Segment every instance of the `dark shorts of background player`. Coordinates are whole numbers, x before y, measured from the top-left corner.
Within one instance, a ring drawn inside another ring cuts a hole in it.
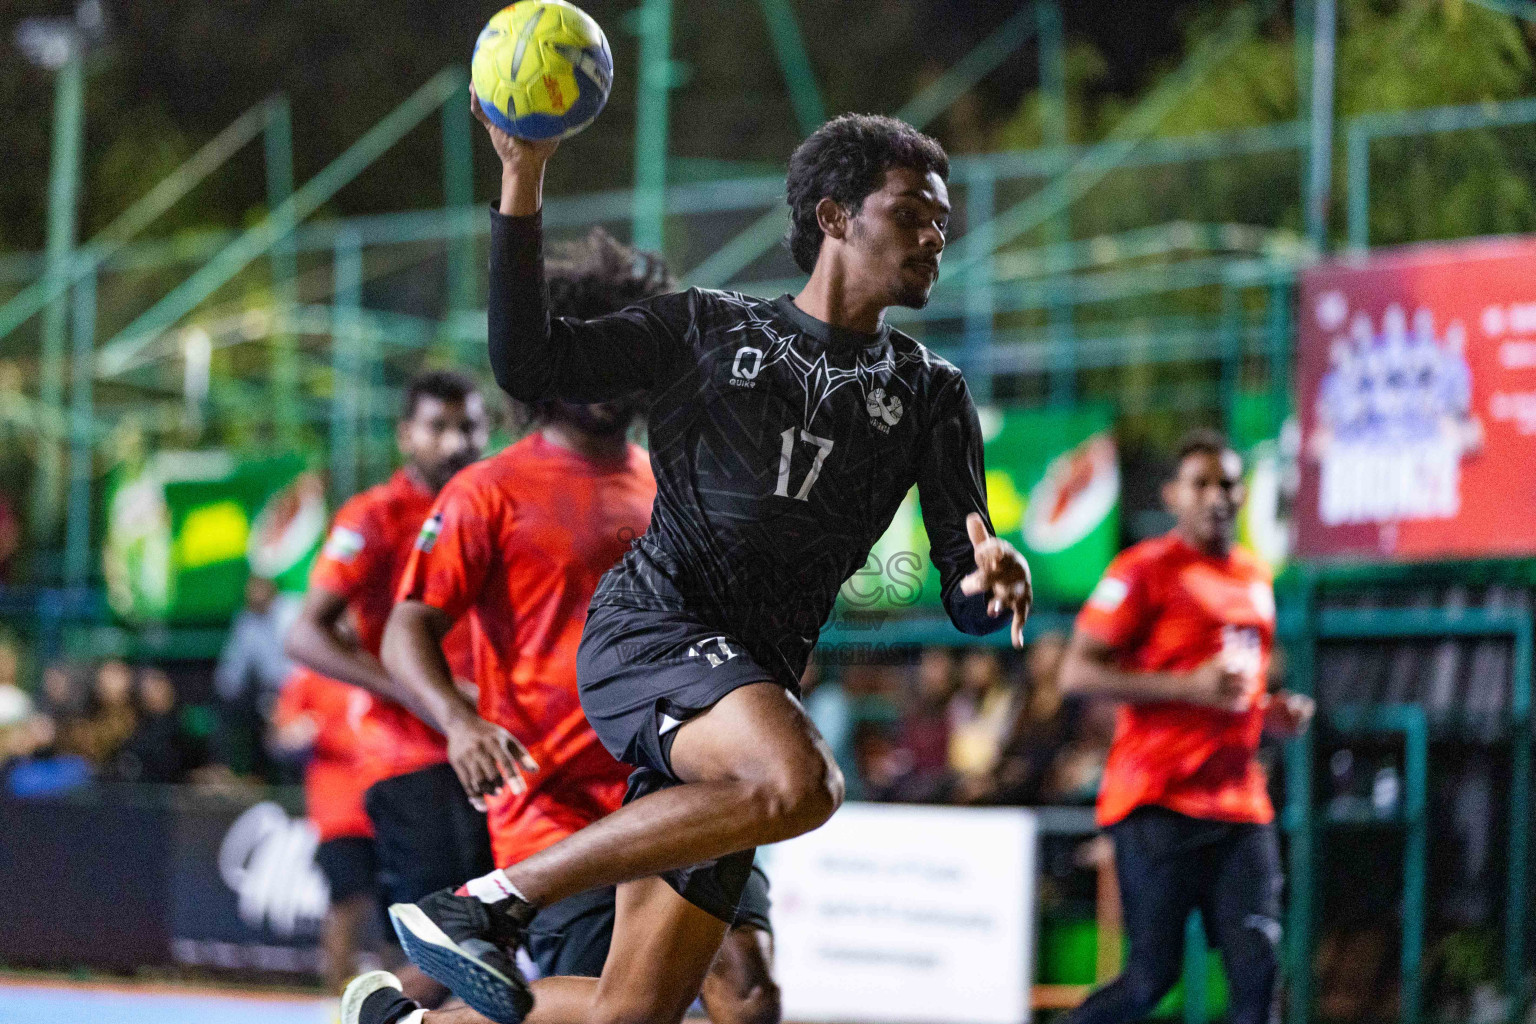
[[[565,976],[600,977],[611,946],[616,911],[615,888],[605,887],[580,894],[542,909],[530,924],[525,948],[538,967],[542,977]],[[734,927],[751,927],[771,934],[769,886],[766,876],[754,865],[740,901]]]
[[[331,839],[320,843],[316,851],[315,860],[328,885],[332,902],[342,902],[357,896],[375,893],[377,881],[377,861],[375,841],[368,837],[346,836]]]
[[[670,750],[678,724],[711,708],[731,691],[749,684],[776,681],[735,639],[679,613],[603,605],[590,608],[577,659],[578,688],[586,716],[609,753],[637,769],[630,777],[625,803],[681,782],[671,770]],[[661,875],[687,901],[727,923],[733,923],[751,871],[754,851],[750,849]]]
[[[445,763],[379,781],[365,793],[365,808],[374,826],[381,888],[388,902],[415,902],[429,894],[495,870],[485,815],[471,807],[452,768]]]

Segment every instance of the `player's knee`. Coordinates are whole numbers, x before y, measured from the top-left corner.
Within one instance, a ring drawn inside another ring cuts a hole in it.
[[[843,777],[836,764],[823,757],[818,756],[801,760],[794,764],[782,766],[754,784],[754,794],[762,810],[762,815],[776,839],[787,839],[818,827],[831,817],[842,802],[845,787]]]
[[[712,1012],[711,1016],[716,1024],[781,1024],[782,1013],[780,989],[772,978],[763,980],[746,993],[735,993],[726,1000],[726,1007],[720,1019],[715,1019]]]

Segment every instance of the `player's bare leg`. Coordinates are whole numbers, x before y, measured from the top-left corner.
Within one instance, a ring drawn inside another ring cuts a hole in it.
[[[677,1024],[709,979],[727,929],[725,923],[687,902],[660,878],[647,878],[619,886],[612,946],[601,978],[548,978],[533,982],[535,1003],[524,1024]],[[423,1024],[484,1024],[486,1018],[467,1008],[424,1013]]]
[[[520,1024],[530,1011],[533,995],[507,950],[519,945],[536,908],[592,888],[651,876],[793,837],[821,825],[843,800],[843,781],[832,755],[797,701],[779,684],[748,684],[730,692],[707,711],[679,726],[671,752],[672,773],[685,782],[643,797],[509,869],[474,880],[457,893],[439,892],[415,904],[396,904],[390,911],[398,935],[412,961],[449,987],[469,1004],[502,1024]]]
[[[543,906],[596,887],[646,877],[803,834],[823,824],[842,802],[844,782],[831,752],[797,701],[781,685],[765,682],[734,689],[709,710],[681,725],[671,751],[672,771],[686,783],[644,796],[505,871],[507,877],[528,902]]]
[[[772,933],[753,927],[735,927],[728,932],[705,980],[701,994],[705,1008],[713,1024],[781,1024],[780,991],[771,974]]]

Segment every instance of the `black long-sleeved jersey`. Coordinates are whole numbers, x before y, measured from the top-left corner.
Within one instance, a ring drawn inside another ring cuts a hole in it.
[[[1008,620],[986,615],[984,595],[962,596],[958,582],[976,567],[964,520],[970,511],[986,515],[982,442],[976,412],[959,369],[888,326],[870,336],[817,321],[784,297],[768,300],[701,288],[654,297],[609,316],[587,321],[548,317],[540,217],[505,217],[493,210],[489,300],[489,355],[497,381],[510,396],[526,401],[552,397],[595,403],[643,390],[647,393],[649,442],[657,492],[650,528],[599,585],[592,603],[682,612],[729,635],[784,684],[795,686],[844,581],[860,568],[915,482],[949,618],[966,633],[988,633]]]

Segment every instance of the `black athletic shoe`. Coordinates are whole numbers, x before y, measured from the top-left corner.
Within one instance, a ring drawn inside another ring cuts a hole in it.
[[[383,971],[372,971],[358,976],[348,984],[342,996],[340,1016],[340,1024],[416,1024],[421,1020],[422,1007],[402,994],[400,980],[393,974]]]
[[[515,950],[523,944],[525,930],[536,908],[513,896],[491,905],[471,896],[458,896],[450,888],[428,895],[416,903],[396,903],[388,911],[406,956],[426,973],[445,986],[477,1012],[500,1024],[520,1024],[533,1006],[533,995],[515,960]]]

